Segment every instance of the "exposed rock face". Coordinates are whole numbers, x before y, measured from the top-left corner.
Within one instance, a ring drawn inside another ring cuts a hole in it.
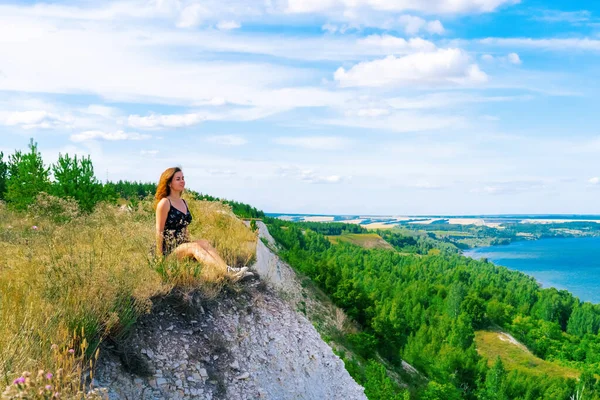
[[[214,300],[204,300],[198,295],[184,302],[161,301],[151,313],[140,320],[126,342],[127,356],[121,358],[129,359],[140,370],[137,375],[125,371],[117,355],[104,350],[96,371],[96,383],[109,389],[111,399],[181,399],[186,398],[209,399],[365,399],[364,390],[349,376],[342,362],[322,340],[310,322],[280,298],[262,281],[254,279],[227,290]],[[257,269],[264,280],[270,278],[263,267],[282,262],[259,241],[257,252]],[[285,288],[285,274],[294,274],[284,265],[280,265],[280,274],[270,273],[271,278],[280,290]]]
[[[259,229],[259,237],[266,240],[269,246],[268,248],[261,240],[257,241],[256,256],[256,262],[253,268],[259,274],[262,279],[270,284],[274,288],[294,297],[298,296],[301,291],[299,289],[301,285],[297,280],[296,275],[292,268],[284,262],[275,254],[269,248],[276,248],[276,243],[274,239],[269,233],[265,223],[258,221],[257,225]]]

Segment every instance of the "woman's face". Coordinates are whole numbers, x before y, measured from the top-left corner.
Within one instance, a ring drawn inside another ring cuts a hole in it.
[[[171,190],[178,191],[183,191],[185,187],[185,181],[183,173],[181,171],[177,172],[176,172],[170,184]]]

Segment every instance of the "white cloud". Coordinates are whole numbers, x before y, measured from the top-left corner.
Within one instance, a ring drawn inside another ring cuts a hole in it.
[[[334,150],[346,147],[350,144],[350,140],[340,137],[310,136],[312,137],[279,137],[274,139],[273,141],[278,144],[316,150]]]
[[[357,116],[362,117],[371,117],[373,118],[387,115],[391,112],[387,109],[379,108],[369,108],[367,109],[359,109],[356,113]]]
[[[598,177],[593,177],[588,180],[588,183],[594,185],[598,185],[600,182],[600,178]]]
[[[465,92],[453,91],[451,92],[442,92],[410,97],[395,97],[391,98],[386,101],[389,106],[396,109],[414,110],[423,109],[448,109],[467,104],[487,103],[508,102],[525,101],[532,100],[534,97],[530,95],[508,96],[487,96]]]
[[[361,46],[373,48],[381,48],[389,52],[403,52],[430,51],[435,50],[436,46],[432,42],[419,38],[412,38],[408,40],[390,35],[386,34],[382,35],[378,35],[374,34],[358,40],[357,43]]]
[[[551,186],[555,184],[555,182],[549,181],[533,180],[535,181],[512,181],[494,182],[482,187],[471,189],[471,193],[481,193],[493,195],[511,195],[523,193],[528,193],[552,189]]]
[[[158,154],[160,152],[157,150],[141,150],[140,153],[141,155],[145,155],[154,156]]]
[[[365,86],[370,87],[393,86],[404,86],[414,84],[475,84],[487,81],[487,75],[479,69],[478,65],[471,62],[470,56],[461,49],[438,49],[437,51],[427,53],[421,52],[401,57],[389,56],[384,59],[360,63],[354,66],[347,71],[341,67],[334,73],[334,78],[342,87]]]
[[[451,115],[449,116],[429,113],[395,112],[377,118],[353,117],[349,114],[345,114],[343,118],[330,118],[317,121],[319,123],[330,125],[370,129],[380,132],[398,132],[402,133],[409,132],[432,131],[446,129],[444,130],[452,129],[463,128],[468,124],[466,119],[459,115]]]
[[[409,187],[410,187],[423,190],[438,190],[444,188],[444,186],[436,184],[433,184],[427,181],[422,181],[409,185]]]
[[[217,111],[203,111],[181,114],[170,114],[166,115],[153,113],[147,116],[131,115],[127,118],[127,124],[133,128],[153,130],[189,127],[208,121],[251,121],[266,118],[275,114],[298,107],[330,106],[338,102],[336,95],[330,96],[326,92],[301,89],[285,89],[262,93],[257,93],[251,101],[256,104],[260,104],[260,107],[234,107]],[[309,97],[311,93],[322,94],[320,98]]]
[[[570,11],[568,12],[556,10],[542,10],[540,15],[534,15],[532,19],[545,21],[548,22],[565,22],[569,23],[574,24],[582,23],[590,21],[591,17],[591,12],[586,10],[574,11]]]
[[[241,24],[235,21],[221,21],[217,24],[217,28],[221,30],[228,30],[239,29],[241,26]]]
[[[209,11],[202,5],[197,3],[193,3],[185,7],[182,11],[177,22],[177,26],[183,28],[190,28],[195,27],[201,24],[204,20]]]
[[[507,57],[508,61],[513,64],[518,65],[522,64],[522,62],[518,54],[516,53],[509,53]]]
[[[236,172],[229,169],[228,169],[208,168],[206,171],[209,175],[214,176],[234,176],[238,174]]]
[[[513,53],[510,53],[506,56],[493,56],[490,54],[485,54],[481,56],[482,60],[489,63],[494,62],[507,63],[515,65],[521,65],[522,61],[517,53],[511,52]]]
[[[571,51],[576,50],[583,50],[600,51],[600,40],[585,38],[572,38],[566,39],[554,38],[544,39],[522,38],[488,38],[477,41],[480,43],[486,45],[509,47],[516,47],[542,49]]]
[[[226,1],[218,0],[126,0],[118,2],[97,3],[101,6],[80,7],[50,4],[36,4],[34,8],[35,15],[41,18],[55,18],[65,20],[113,21],[118,20],[157,20],[170,22],[181,28],[191,28],[206,24],[215,24],[221,21],[242,21],[246,19],[259,19],[281,22],[288,18],[294,19],[292,14],[303,13],[319,14],[335,20],[346,21],[353,24],[379,25],[391,15],[409,12],[420,12],[426,14],[446,14],[492,12],[505,5],[517,4],[520,0],[343,0],[272,0],[264,1],[230,0]],[[23,6],[5,6],[4,8],[25,9]]]
[[[429,21],[419,17],[410,15],[403,15],[398,18],[399,25],[404,28],[405,34],[411,35],[415,35],[423,31],[431,34],[435,34],[442,35],[445,31],[442,24],[439,20]]]
[[[411,0],[288,0],[287,5],[287,12],[292,13],[321,13],[333,11],[341,12],[342,15],[350,15],[355,14],[361,10],[372,10],[384,12],[388,12],[419,11],[432,14],[445,13],[491,12],[504,5],[518,4],[519,0],[462,0],[458,1],[438,0],[421,0],[417,1]]]
[[[128,140],[143,140],[151,138],[151,136],[143,134],[135,133],[127,133],[123,131],[110,132],[98,131],[85,131],[78,134],[74,134],[70,136],[71,141],[76,142],[83,142],[93,140],[117,141]]]
[[[144,117],[137,115],[130,115],[128,118],[128,125],[135,128],[149,129],[172,128],[178,128],[196,125],[206,120],[206,116],[199,113],[189,113],[187,114],[179,114],[165,115],[153,114]]]
[[[213,98],[206,100],[195,101],[193,105],[199,106],[203,105],[212,106],[221,106],[227,104],[227,102],[225,98],[221,97],[213,97]]]
[[[332,34],[337,32],[340,29],[335,25],[327,23],[322,26],[322,30]]]
[[[445,33],[445,30],[442,24],[439,20],[435,20],[433,21],[429,21],[427,24],[426,29],[429,33],[441,35]]]
[[[62,126],[66,126],[73,122],[73,118],[66,115],[61,115],[43,110],[31,110],[27,111],[20,111],[0,112],[0,123],[9,126],[18,126],[24,129],[45,128],[52,128]]]
[[[107,119],[113,119],[120,115],[120,111],[116,108],[102,105],[92,104],[80,111],[86,114],[97,115]]]
[[[247,143],[246,139],[240,136],[236,135],[217,135],[211,136],[206,138],[207,143],[208,142],[226,146],[239,146],[243,145]]]
[[[62,21],[38,18],[33,15],[20,16],[23,10],[11,10],[18,15],[4,14],[5,9],[0,5],[0,64],[6,79],[0,78],[0,91],[50,93],[86,93],[121,102],[141,101],[145,103],[182,104],[189,106],[190,102],[222,105],[225,99],[232,104],[251,105],[256,96],[262,96],[274,107],[279,100],[268,92],[304,78],[314,72],[307,69],[270,64],[238,61],[213,61],[199,60],[195,57],[205,44],[217,51],[243,49],[247,43],[217,31],[200,33],[189,31],[160,30],[151,26],[133,27],[125,24],[123,29],[116,30],[101,24],[66,24]],[[271,46],[266,38],[256,40],[257,46]],[[228,38],[224,44],[203,35]],[[174,48],[178,50],[177,57],[169,56]],[[39,68],[39,59],[44,59],[44,68]]]
[[[302,167],[295,165],[280,166],[275,169],[275,175],[282,178],[290,179],[290,178],[299,180],[303,182],[314,184],[338,184],[351,179],[351,177],[334,174],[324,174],[311,167]]]
[[[336,184],[340,183],[345,179],[341,176],[337,175],[321,176],[317,175],[312,171],[304,171],[301,179],[306,182],[313,184]]]

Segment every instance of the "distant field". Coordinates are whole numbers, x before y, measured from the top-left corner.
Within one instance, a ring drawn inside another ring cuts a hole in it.
[[[516,369],[531,375],[542,375],[546,374],[553,377],[578,378],[581,372],[575,369],[561,366],[552,362],[546,361],[539,358],[534,355],[524,346],[516,341],[510,336],[501,332],[493,331],[477,331],[475,334],[475,340],[478,353],[488,359],[488,365],[491,366],[498,355],[501,358],[505,368],[508,371]]]
[[[341,242],[344,242],[360,246],[368,249],[375,248],[390,249],[394,248],[377,234],[373,233],[367,233],[365,234],[345,234],[338,236],[327,236],[328,240],[333,244],[337,244]]]
[[[443,231],[439,230],[441,231],[428,231],[433,233],[437,236],[448,236],[460,238],[464,237],[465,238],[469,238],[474,236],[475,235],[471,232],[457,231]]]

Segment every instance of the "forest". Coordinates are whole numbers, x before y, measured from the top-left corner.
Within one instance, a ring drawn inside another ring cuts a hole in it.
[[[282,247],[279,254],[295,268],[308,276],[357,322],[364,328],[359,336],[346,339],[371,366],[378,365],[379,356],[399,371],[403,359],[423,374],[429,381],[411,389],[410,397],[421,399],[539,399],[568,399],[582,393],[586,399],[599,398],[597,380],[600,357],[600,306],[581,302],[565,290],[541,289],[533,278],[484,261],[473,260],[448,249],[447,243],[439,242],[438,252],[426,247],[420,249],[417,240],[396,233],[382,236],[398,249],[414,249],[413,254],[391,250],[367,249],[345,243],[334,245],[321,234],[296,223],[267,218],[266,222],[270,232]],[[579,380],[558,376],[537,376],[505,368],[501,359],[487,360],[478,354],[474,340],[476,332],[487,329],[501,329],[511,334],[539,358],[580,371]],[[366,375],[355,368],[355,378],[366,387],[381,386],[387,377],[380,374]],[[403,398],[406,392],[386,381],[390,391],[372,398]],[[346,360],[352,373],[352,360]]]

